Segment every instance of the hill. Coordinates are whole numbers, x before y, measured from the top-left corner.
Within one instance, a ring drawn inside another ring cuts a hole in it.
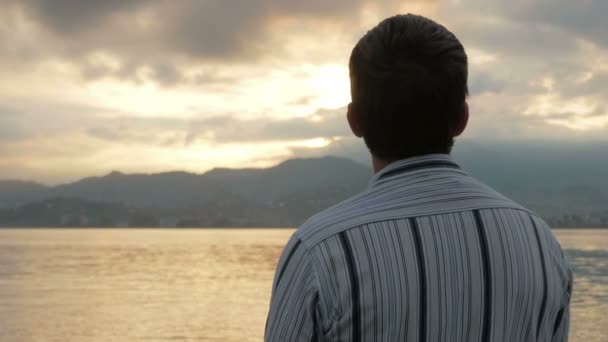
[[[454,153],[455,158],[467,172],[490,185],[502,193],[537,212],[548,220],[555,226],[573,226],[596,225],[608,226],[608,222],[600,220],[608,217],[608,143],[552,143],[526,142],[502,144],[491,143],[483,144],[464,141],[457,144]]]
[[[90,177],[72,183],[51,187],[29,182],[0,181],[0,226],[60,225],[76,217],[85,221],[69,221],[75,224],[81,222],[93,225],[124,225],[199,226],[297,226],[311,215],[363,190],[371,175],[371,167],[345,158],[325,157],[319,158],[289,160],[269,169],[215,169],[203,174],[180,172],[170,172],[155,174],[128,174],[113,172],[101,177]],[[520,144],[497,145],[459,142],[454,153],[455,158],[467,172],[494,187],[499,191],[537,212],[555,226],[608,226],[608,158],[602,158],[608,146],[577,144],[566,145]],[[54,210],[45,211],[40,208],[50,205]]]
[[[15,207],[31,201],[38,200],[41,198],[45,197],[49,188],[41,184],[33,182],[19,181],[7,180],[9,181],[0,181],[0,208],[5,207]]]
[[[0,193],[0,201],[5,207],[0,212],[0,226],[58,226],[74,217],[82,218],[87,226],[110,222],[114,225],[131,226],[132,217],[127,213],[136,213],[140,218],[147,217],[150,225],[185,226],[294,226],[302,223],[307,217],[363,190],[371,174],[371,170],[367,167],[346,159],[331,157],[289,160],[269,169],[215,169],[200,175],[182,172],[174,172],[155,174],[126,174],[114,172],[102,177],[91,177],[73,183],[40,189],[21,203],[10,196],[15,192]],[[114,215],[108,214],[108,204],[113,204]],[[46,210],[49,206],[55,209]]]

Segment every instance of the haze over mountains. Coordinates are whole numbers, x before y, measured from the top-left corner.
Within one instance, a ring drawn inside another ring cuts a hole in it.
[[[126,174],[114,172],[101,177],[89,177],[73,183],[53,186],[21,181],[0,181],[0,226],[202,226],[298,226],[311,215],[363,190],[372,174],[370,166],[365,164],[363,155],[350,155],[362,162],[336,157],[329,157],[289,160],[269,169],[215,169],[203,174],[172,172],[156,174]],[[608,226],[608,144],[514,144],[496,145],[462,142],[457,144],[454,153],[455,158],[467,172],[494,187],[501,192],[537,212],[555,226]]]

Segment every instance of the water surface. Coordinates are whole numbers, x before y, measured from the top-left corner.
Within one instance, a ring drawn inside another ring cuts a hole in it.
[[[0,230],[0,341],[177,341],[261,341],[263,333],[274,270],[279,254],[293,230],[261,229],[247,230]],[[608,230],[557,230],[557,234],[573,266],[576,276],[575,295],[573,299],[571,341],[598,342],[608,340]]]

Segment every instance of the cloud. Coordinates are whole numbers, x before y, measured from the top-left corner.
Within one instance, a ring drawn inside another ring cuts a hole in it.
[[[28,133],[27,123],[23,121],[18,110],[16,110],[13,108],[4,106],[0,106],[0,145],[4,142],[9,141],[19,140],[27,137]]]
[[[555,84],[556,91],[563,96],[570,97],[584,96],[587,95],[602,97],[608,93],[608,70],[603,71],[584,71],[577,73],[571,73],[565,77],[557,78],[560,81]]]
[[[508,2],[495,0],[475,0],[451,2],[439,8],[438,16],[460,39],[468,50],[473,49],[482,51],[493,56],[492,61],[484,65],[494,75],[504,73],[511,74],[510,81],[517,77],[528,80],[540,74],[564,72],[568,73],[578,71],[582,68],[590,68],[592,64],[597,64],[598,56],[607,56],[607,45],[603,43],[608,25],[602,14],[608,4],[602,0],[579,1],[517,0]]]
[[[288,119],[267,118],[245,119],[229,115],[220,115],[209,118],[202,116],[198,118],[184,119],[119,117],[99,119],[91,126],[85,129],[86,134],[93,138],[114,143],[129,144],[155,144],[165,146],[188,147],[200,142],[217,145],[228,144],[287,143],[318,138],[342,138],[350,136],[345,116],[345,108],[334,110],[321,110],[308,117],[299,117]]]
[[[251,165],[266,166],[283,159],[306,154],[308,150],[316,149],[317,143],[308,144],[318,138],[329,138],[331,142],[337,142],[349,135],[343,109],[318,111],[309,116],[286,119],[268,118],[257,120],[246,119],[224,114],[209,118],[205,113],[192,117],[144,117],[115,112],[103,108],[71,105],[63,103],[38,101],[30,103],[0,98],[0,178],[23,178],[54,182],[63,181],[114,170],[137,172],[144,169],[148,172],[178,169],[200,172],[218,166],[240,167],[242,162]]]
[[[506,2],[499,0],[473,0],[469,1],[453,1],[442,8],[446,17],[451,14],[455,16],[460,16],[463,20],[453,19],[463,23],[469,19],[487,24],[487,29],[476,33],[477,37],[496,38],[501,38],[493,42],[489,39],[483,40],[498,46],[505,42],[509,46],[514,43],[521,43],[520,47],[527,47],[537,51],[556,48],[561,44],[564,48],[563,53],[567,53],[571,38],[584,39],[599,45],[608,46],[608,38],[605,34],[608,29],[608,23],[605,19],[605,15],[608,11],[608,3],[603,0],[572,1],[568,0],[515,0]],[[513,32],[528,33],[510,36],[509,31]],[[474,16],[469,10],[475,10]]]
[[[559,140],[604,139],[608,114],[603,104],[608,96],[608,79],[605,75],[608,69],[608,47],[605,33],[608,28],[608,23],[600,13],[606,13],[608,4],[602,0],[579,1],[517,0],[509,2],[494,0],[487,1],[474,0],[453,2],[440,7],[438,16],[461,40],[472,56],[470,70],[470,84],[473,106],[476,110],[471,118],[471,126],[467,136],[488,139],[550,139]]]
[[[295,59],[319,62],[335,62],[335,56],[345,59],[354,41],[370,27],[361,23],[369,21],[369,8],[373,7],[386,13],[395,13],[404,3],[396,0],[336,0],[332,1],[268,0],[227,1],[221,0],[128,0],[87,1],[69,0],[5,0],[0,8],[4,12],[5,32],[0,29],[0,39],[5,40],[12,46],[12,54],[27,55],[33,62],[55,57],[70,62],[81,70],[85,80],[89,81],[105,77],[141,82],[140,74],[146,70],[152,70],[148,76],[166,86],[177,84],[184,80],[191,69],[213,64],[225,67],[236,64],[284,64]],[[117,66],[112,68],[89,61],[97,53],[103,53],[115,60]],[[431,7],[437,0],[419,0],[407,2],[416,8]]]
[[[165,33],[168,38],[180,38],[176,45],[181,46],[190,51],[213,55],[237,51],[246,40],[242,39],[249,35],[249,40],[254,41],[260,29],[265,27],[269,20],[278,17],[339,18],[357,13],[364,2],[360,0],[340,0],[330,1],[314,0],[303,2],[296,0],[253,0],[234,2],[219,0],[182,0],[177,5],[174,1],[160,0],[134,0],[126,1],[118,0],[96,1],[62,0],[23,0],[18,2],[27,15],[41,23],[43,27],[60,35],[67,36],[87,34],[91,31],[110,31],[112,24],[121,24],[128,20],[129,25],[137,24],[138,19],[142,20],[165,19],[161,22],[149,23],[142,31],[149,32],[153,31]],[[115,37],[105,36],[108,40]]]
[[[322,26],[325,35],[330,35],[348,23],[356,22],[365,0],[351,0],[322,1],[270,0],[227,1],[217,0],[183,0],[178,2],[163,0],[118,0],[96,1],[60,0],[7,0],[2,6],[7,14],[7,29],[4,37],[22,50],[40,58],[58,56],[83,67],[85,76],[89,79],[106,75],[117,76],[119,71],[99,66],[86,65],[91,55],[101,51],[117,59],[120,73],[132,75],[145,66],[154,70],[151,76],[167,84],[173,83],[181,78],[185,67],[212,61],[216,63],[253,62],[265,56],[286,53],[278,48],[276,34],[279,29],[282,44],[291,39],[280,31],[282,25],[292,25],[298,22],[306,31],[316,36]],[[25,41],[13,38],[15,31],[37,39]]]
[[[507,82],[503,80],[496,79],[490,74],[486,72],[478,72],[470,76],[469,83],[469,88],[470,94],[474,96],[487,92],[491,92],[498,93],[504,90],[507,84]]]
[[[27,0],[18,2],[28,15],[40,21],[43,26],[59,34],[66,35],[78,34],[93,29],[97,26],[106,24],[109,19],[115,15],[128,11],[140,9],[142,5],[151,2],[146,0],[137,0],[123,1],[119,0],[97,1],[61,0]]]
[[[510,18],[523,23],[531,23],[537,26],[546,26],[553,27],[572,34],[580,38],[588,40],[604,47],[608,47],[608,38],[605,33],[608,31],[608,21],[606,21],[605,14],[608,13],[608,2],[601,0],[573,1],[565,0],[543,0],[531,1],[519,0],[506,7],[504,2],[495,1],[499,5],[498,9],[505,12]]]
[[[348,53],[359,37],[386,15],[410,8],[428,9],[429,16],[444,24],[461,39],[470,56],[471,125],[465,134],[466,139],[505,140],[532,139],[559,140],[606,139],[608,116],[608,51],[607,2],[600,0],[579,1],[555,0],[514,1],[484,0],[459,1],[283,0],[129,0],[83,1],[75,0],[4,0],[0,5],[0,159],[22,163],[34,172],[52,167],[89,172],[100,160],[116,169],[136,168],[127,155],[138,154],[141,163],[154,169],[185,163],[189,168],[223,162],[222,151],[240,162],[328,154],[353,156],[360,160],[367,158],[363,141],[351,137],[341,107],[347,99],[334,89],[346,87]],[[329,140],[327,147],[309,148],[300,142],[322,137]]]
[[[261,118],[249,120],[238,119],[230,116],[221,116],[209,119],[198,120],[191,123],[190,136],[200,136],[209,138],[218,143],[264,141],[288,141],[310,139],[321,137],[342,137],[350,135],[345,116],[346,108],[341,108],[336,110],[321,110],[309,117],[286,119]]]
[[[578,112],[573,112],[564,107],[559,110],[541,113],[536,110],[530,110],[527,95],[521,95],[486,93],[470,99],[470,117],[468,126],[463,136],[467,140],[500,141],[540,140],[560,142],[606,140],[606,130],[608,126],[601,124],[591,125],[585,122],[585,116]],[[594,111],[588,115],[601,118],[606,116],[607,112],[601,113]],[[573,123],[582,122],[577,125],[567,125],[568,122]]]
[[[235,143],[297,141],[322,137],[346,137],[350,135],[346,119],[346,108],[331,109],[322,109],[303,117],[282,118],[270,117],[243,118],[234,115],[224,114],[210,116],[206,113],[186,117],[174,116],[139,116],[98,107],[81,105],[74,105],[57,102],[38,101],[30,103],[19,100],[9,100],[0,98],[0,143],[4,142],[44,138],[50,141],[60,137],[80,135],[114,144],[176,145],[187,146],[197,141],[218,144]]]

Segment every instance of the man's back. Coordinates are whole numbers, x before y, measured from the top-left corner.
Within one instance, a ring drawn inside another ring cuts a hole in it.
[[[569,302],[572,278],[559,245],[547,225],[535,215],[467,175],[446,155],[429,155],[405,159],[391,164],[374,177],[368,190],[312,218],[297,231],[289,242],[278,264],[266,334],[266,341],[561,341],[567,339]]]

